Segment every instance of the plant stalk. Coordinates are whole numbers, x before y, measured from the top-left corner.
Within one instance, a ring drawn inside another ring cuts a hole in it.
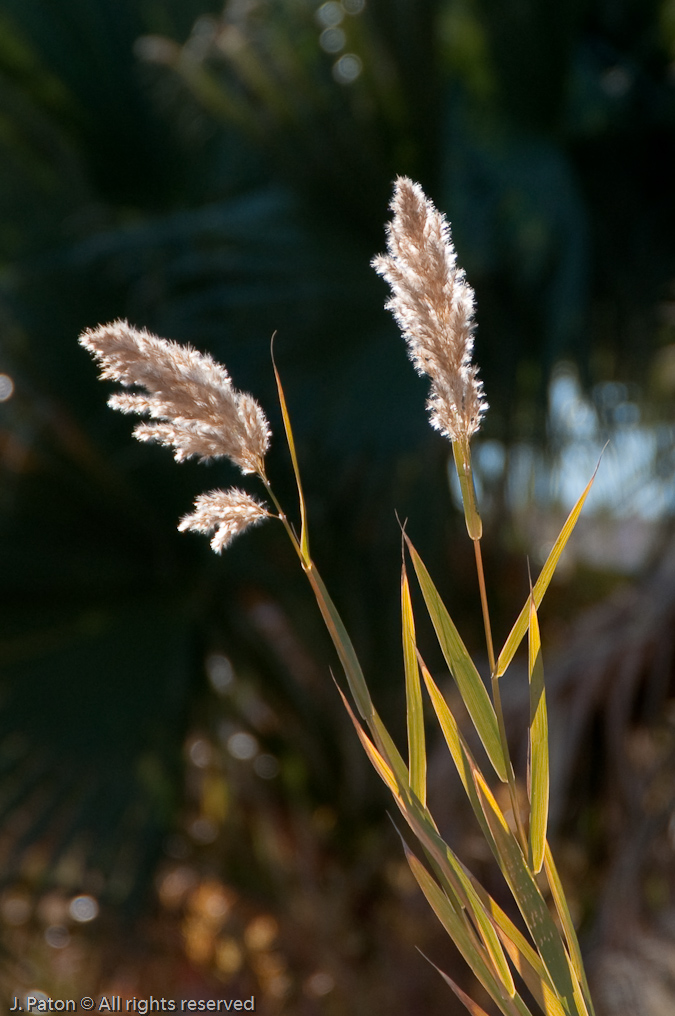
[[[521,847],[527,857],[527,837],[521,820],[514,772],[510,757],[502,706],[499,679],[495,676],[496,666],[492,636],[481,548],[479,539],[473,539],[475,555],[489,664],[490,668],[493,702],[497,719],[502,750],[506,763],[510,799],[518,836]]]

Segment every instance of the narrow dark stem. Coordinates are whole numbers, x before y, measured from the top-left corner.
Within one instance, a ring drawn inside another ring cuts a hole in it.
[[[269,496],[273,502],[278,512],[278,517],[284,526],[293,546],[302,562],[303,558],[299,542],[293,529],[289,522],[287,517],[270,484],[264,472],[260,471],[258,474]]]
[[[510,799],[519,840],[526,857],[527,857],[527,838],[522,824],[518,802],[514,771],[510,758],[500,691],[499,680],[496,676],[496,667],[483,565],[481,549],[479,540],[473,540],[476,562],[482,609],[490,671],[494,707],[497,719],[502,749],[506,765]]]

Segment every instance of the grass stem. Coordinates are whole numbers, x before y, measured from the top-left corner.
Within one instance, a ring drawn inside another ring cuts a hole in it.
[[[481,540],[472,540],[474,548],[480,593],[483,618],[489,663],[491,676],[495,673],[496,667],[487,597],[480,541]]]
[[[472,540],[474,547],[478,579],[491,679],[494,708],[497,718],[501,744],[506,766],[510,799],[518,836],[522,848],[527,858],[527,837],[521,819],[514,771],[510,758],[500,693],[499,680],[495,675],[496,667],[489,612],[480,540]]]

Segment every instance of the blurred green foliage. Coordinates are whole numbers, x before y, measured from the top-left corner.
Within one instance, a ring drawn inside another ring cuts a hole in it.
[[[507,441],[541,439],[547,376],[560,357],[572,357],[592,379],[643,378],[655,348],[655,309],[675,274],[675,25],[672,1],[382,0],[323,5],[307,0],[231,0],[225,7],[202,0],[0,0],[0,369],[13,378],[15,395],[0,406],[3,701],[0,714],[0,813],[7,828],[8,877],[20,878],[28,844],[46,844],[36,886],[58,877],[58,858],[83,842],[71,889],[86,888],[86,871],[102,873],[110,899],[139,899],[180,799],[180,750],[186,731],[208,695],[202,660],[213,647],[226,652],[280,721],[256,732],[285,762],[282,793],[326,801],[354,762],[328,680],[304,682],[294,657],[255,627],[251,605],[283,596],[309,656],[325,660],[326,645],[289,560],[268,526],[216,562],[205,545],[174,532],[196,493],[225,482],[229,466],[176,468],[164,452],[132,443],[128,423],[105,410],[103,389],[74,339],[83,328],[117,316],[208,351],[227,364],[238,386],[259,396],[276,426],[275,487],[291,491],[268,356],[272,331],[302,457],[317,558],[384,699],[400,695],[396,598],[399,539],[393,508],[423,530],[416,541],[426,559],[452,557],[461,617],[466,564],[452,547],[453,527],[441,481],[444,450],[427,429],[423,390],[382,307],[384,290],[367,263],[381,248],[392,177],[401,172],[417,178],[452,222],[460,259],[478,295],[477,355],[491,405],[485,433]],[[334,14],[344,42],[332,54],[320,46]],[[256,721],[232,704],[218,707],[252,730]]]

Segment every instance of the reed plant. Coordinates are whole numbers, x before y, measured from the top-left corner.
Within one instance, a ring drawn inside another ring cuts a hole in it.
[[[348,632],[311,556],[308,518],[292,428],[281,381],[273,361],[282,416],[298,493],[300,525],[296,528],[277,499],[264,468],[271,432],[263,410],[252,397],[235,389],[225,368],[211,357],[118,321],[85,332],[79,340],[101,366],[101,377],[121,382],[124,389],[109,399],[115,409],[147,417],[133,431],[138,439],[172,447],[176,460],[228,458],[246,475],[255,475],[264,487],[266,501],[236,487],[199,495],[193,510],[181,520],[178,528],[208,534],[217,554],[246,529],[273,517],[282,524],[304,570],[340,660],[350,695],[338,691],[371,764],[384,782],[418,845],[415,853],[404,839],[403,848],[412,872],[428,902],[480,984],[505,1016],[528,1016],[536,1008],[549,1016],[593,1016],[593,1007],[575,929],[548,841],[549,766],[547,709],[537,612],[593,482],[592,477],[567,519],[499,654],[494,651],[481,552],[482,525],[473,480],[470,442],[488,408],[473,358],[474,294],[457,262],[448,223],[414,182],[400,177],[395,185],[386,254],[373,259],[373,267],[391,286],[388,306],[399,324],[416,370],[431,380],[428,408],[432,425],[451,442],[468,534],[474,548],[490,672],[488,690],[440,596],[428,569],[405,531],[400,593],[407,724],[407,758],[401,753],[379,715]],[[442,837],[426,802],[427,759],[423,690],[427,695],[476,820],[523,919],[519,928]],[[519,793],[508,744],[500,693],[500,683],[526,636],[530,701],[526,795]],[[444,658],[486,755],[482,768],[419,650],[408,573],[409,560]],[[440,973],[473,1016],[485,1016],[485,1011],[446,974]],[[499,782],[509,789],[511,809],[501,810],[494,788]]]

